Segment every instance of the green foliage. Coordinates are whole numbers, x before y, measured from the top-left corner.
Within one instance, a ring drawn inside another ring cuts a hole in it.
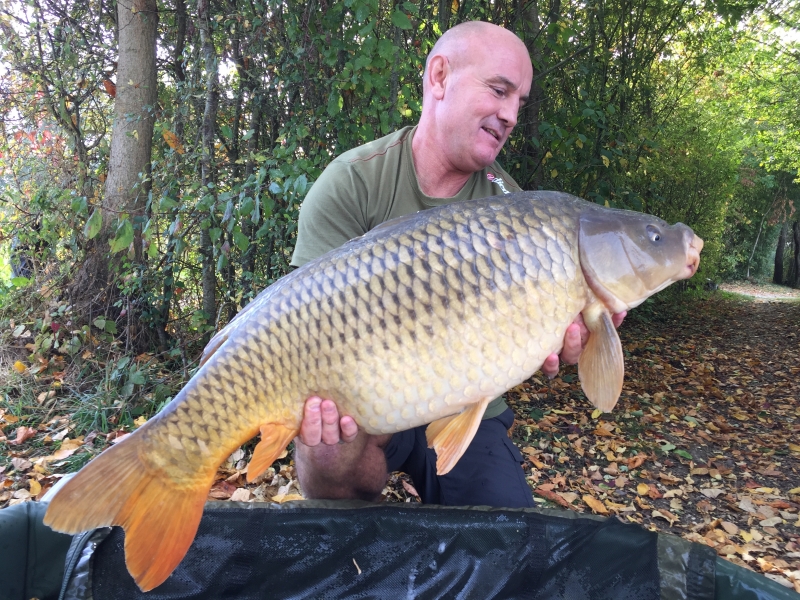
[[[421,75],[426,55],[443,30],[468,19],[485,19],[514,29],[528,44],[537,75],[530,99],[500,160],[524,188],[561,189],[603,204],[646,211],[691,225],[705,241],[701,278],[718,278],[767,271],[780,218],[790,219],[800,124],[794,99],[800,95],[798,69],[790,60],[798,46],[774,27],[797,24],[796,10],[776,4],[768,10],[744,3],[719,2],[701,6],[659,0],[600,4],[535,2],[525,5],[468,1],[445,3],[339,0],[311,9],[307,3],[262,1],[210,5],[209,37],[219,67],[219,88],[208,89],[196,4],[180,5],[160,13],[159,84],[151,171],[142,174],[137,188],[147,198],[144,214],[104,214],[100,207],[108,160],[108,132],[112,118],[115,45],[113,7],[74,2],[28,11],[20,0],[3,0],[1,51],[6,65],[0,107],[6,125],[0,147],[0,244],[8,255],[12,238],[34,256],[35,272],[11,279],[6,273],[0,297],[12,297],[16,286],[43,286],[42,265],[78,265],[106,222],[111,222],[110,246],[119,298],[91,315],[75,315],[88,329],[73,328],[75,341],[53,338],[76,355],[90,335],[132,348],[156,348],[170,358],[196,355],[206,334],[226,321],[260,291],[289,270],[300,206],[307,190],[336,155],[418,120],[421,108]],[[207,104],[215,97],[214,154],[209,178],[201,178],[203,122]],[[203,313],[203,257],[213,268],[217,314]],[[777,189],[785,190],[781,213],[771,203]]]

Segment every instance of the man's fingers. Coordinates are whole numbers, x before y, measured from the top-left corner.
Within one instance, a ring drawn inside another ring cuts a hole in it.
[[[573,364],[577,363],[583,348],[584,338],[582,329],[587,329],[581,320],[580,324],[575,322],[569,325],[566,332],[564,340],[564,345],[560,357],[563,362],[567,364]],[[586,331],[586,339],[588,339],[588,328]]]
[[[558,373],[559,369],[559,355],[554,353],[548,356],[542,366],[541,370],[549,379],[553,379]]]
[[[321,419],[322,423],[321,434],[321,441],[325,444],[330,445],[337,444],[340,439],[340,427],[338,410],[335,404],[330,400],[323,400],[321,404]]]
[[[310,446],[315,446],[319,444],[321,440],[322,426],[321,406],[322,400],[318,397],[311,397],[305,402],[303,417],[300,430],[298,437],[303,444]]]
[[[347,443],[354,441],[358,433],[358,426],[352,417],[348,416],[345,416],[340,419],[341,435],[341,440]]]

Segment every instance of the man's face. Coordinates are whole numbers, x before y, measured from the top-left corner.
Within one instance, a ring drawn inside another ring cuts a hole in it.
[[[441,102],[438,108],[441,130],[441,142],[447,153],[447,159],[456,170],[470,173],[483,169],[494,161],[517,122],[518,113],[522,105],[527,101],[532,79],[532,69],[530,59],[523,45],[515,38],[511,40],[486,40],[481,44],[470,43],[468,56],[460,56],[456,59]]]

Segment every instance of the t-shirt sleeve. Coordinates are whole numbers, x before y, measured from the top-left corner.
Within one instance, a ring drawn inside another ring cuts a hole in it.
[[[293,267],[298,267],[336,248],[368,231],[366,214],[367,190],[351,165],[342,161],[334,161],[324,171],[309,191],[301,206],[299,215],[297,239],[291,263]]]

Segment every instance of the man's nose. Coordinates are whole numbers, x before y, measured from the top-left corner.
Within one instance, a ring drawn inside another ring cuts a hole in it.
[[[497,114],[498,118],[507,127],[512,128],[517,124],[519,108],[519,104],[516,100],[512,101],[509,99],[504,99]]]

